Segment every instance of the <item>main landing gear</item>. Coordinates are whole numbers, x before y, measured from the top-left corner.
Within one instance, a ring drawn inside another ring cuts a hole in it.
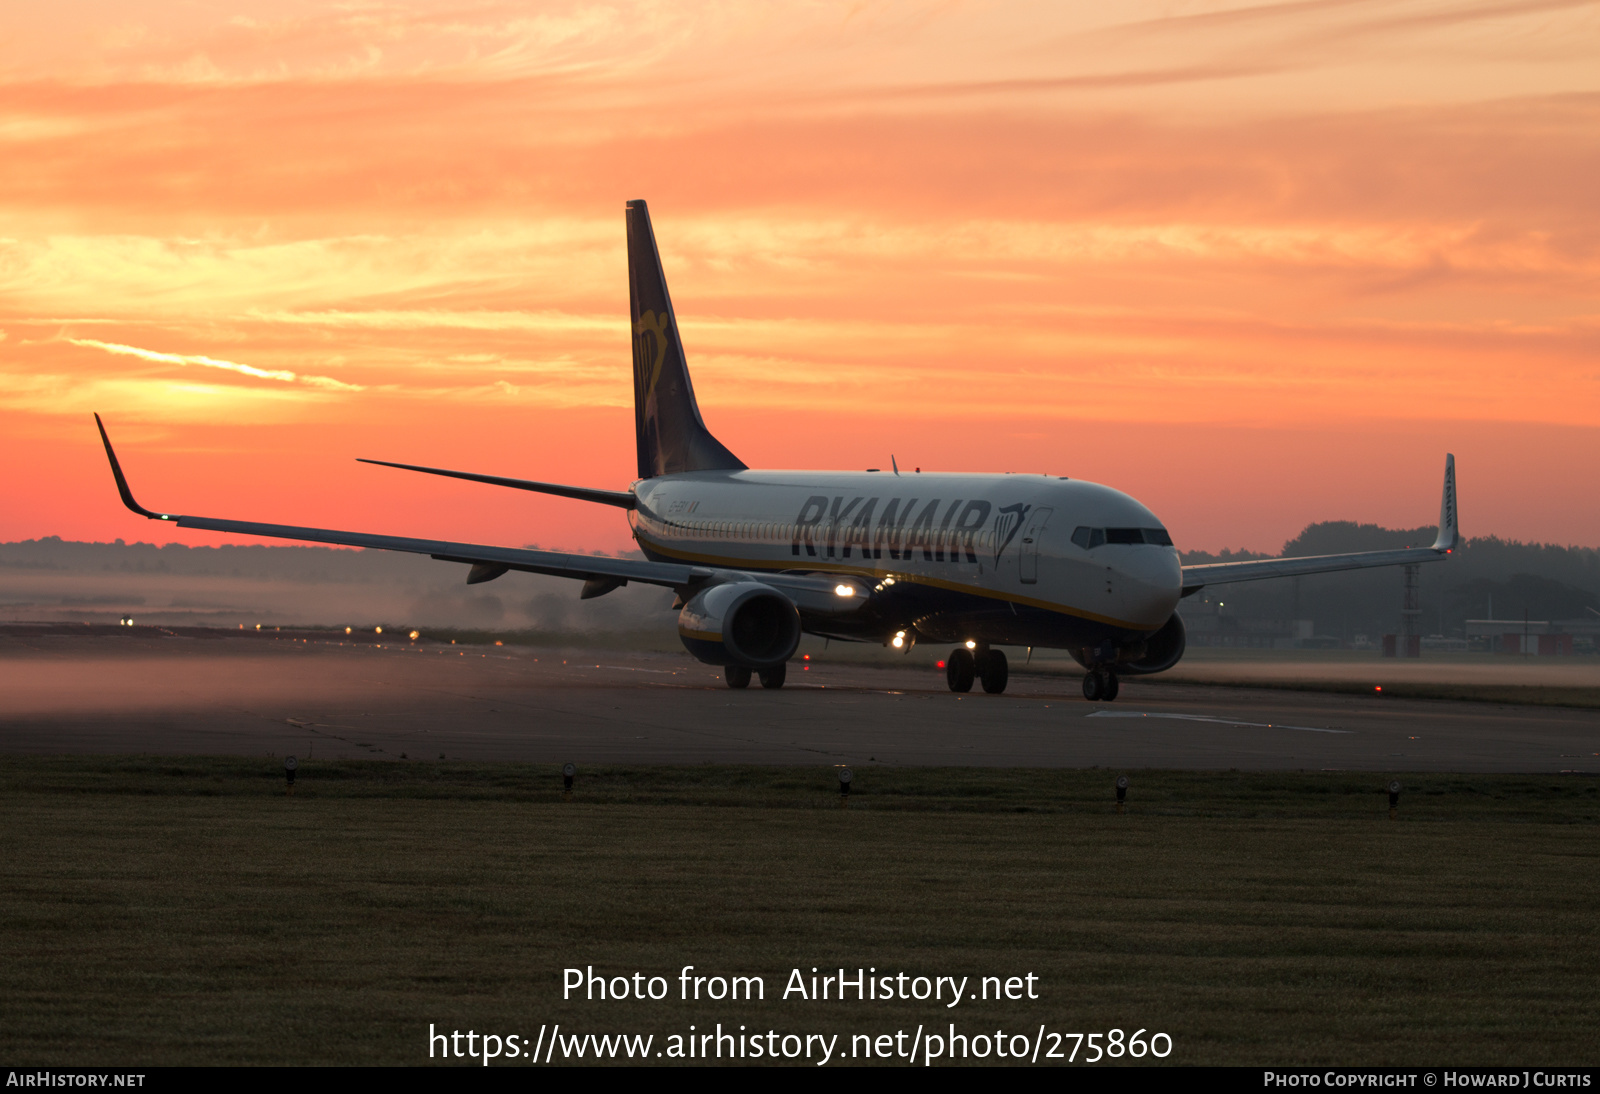
[[[976,651],[958,647],[952,651],[946,662],[947,684],[952,691],[959,693],[970,692],[975,682],[981,681],[985,693],[998,694],[1005,690],[1009,676],[1008,662],[1004,652],[980,647]]]
[[[1086,700],[1093,702],[1110,702],[1116,700],[1119,690],[1118,676],[1110,670],[1098,669],[1086,674],[1083,679],[1083,693]]]
[[[727,686],[732,689],[744,689],[748,687],[754,675],[758,675],[762,687],[766,689],[778,689],[783,687],[786,677],[786,662],[769,669],[760,671],[756,674],[748,666],[726,665],[724,674]]]

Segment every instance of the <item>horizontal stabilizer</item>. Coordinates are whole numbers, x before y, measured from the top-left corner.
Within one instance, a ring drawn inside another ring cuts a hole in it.
[[[358,462],[389,467],[548,494],[634,510],[637,504],[637,497],[629,491],[614,491],[479,474],[385,461],[358,458]]]

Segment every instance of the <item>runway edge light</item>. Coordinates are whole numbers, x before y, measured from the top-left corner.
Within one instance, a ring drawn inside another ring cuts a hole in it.
[[[1397,779],[1388,784],[1389,814],[1391,820],[1395,819],[1397,815],[1397,808],[1402,785]]]
[[[1127,789],[1129,784],[1129,780],[1126,774],[1118,777],[1115,784],[1116,806],[1118,813],[1123,811]]]
[[[573,787],[576,770],[575,764],[568,762],[562,767],[563,785],[563,800],[570,800]]]
[[[297,766],[297,758],[291,755],[286,757],[284,764],[286,779],[286,793],[291,796],[294,795]]]
[[[847,803],[853,776],[852,770],[848,767],[841,767],[838,772],[838,779],[841,798],[841,807]]]

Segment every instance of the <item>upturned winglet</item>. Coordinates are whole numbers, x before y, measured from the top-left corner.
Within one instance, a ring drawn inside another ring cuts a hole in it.
[[[1456,491],[1454,454],[1447,454],[1437,538],[1432,547],[1435,551],[1451,552],[1460,544]]]
[[[153,512],[139,505],[133,496],[125,476],[121,468],[100,416],[96,412],[94,415],[122,501],[127,508],[147,518],[168,521],[178,520],[175,516]]]

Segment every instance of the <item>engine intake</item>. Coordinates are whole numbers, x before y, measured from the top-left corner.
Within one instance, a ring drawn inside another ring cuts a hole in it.
[[[1175,612],[1159,630],[1145,640],[1143,652],[1132,660],[1120,663],[1116,667],[1116,671],[1131,675],[1142,675],[1163,672],[1175,666],[1184,654],[1186,647],[1186,631],[1180,616]]]
[[[735,665],[758,669],[772,668],[787,661],[797,649],[801,634],[800,616],[793,602],[778,591],[760,583],[739,581],[710,586],[693,597],[681,610],[679,620],[680,639],[691,654],[703,662],[715,665]]]

